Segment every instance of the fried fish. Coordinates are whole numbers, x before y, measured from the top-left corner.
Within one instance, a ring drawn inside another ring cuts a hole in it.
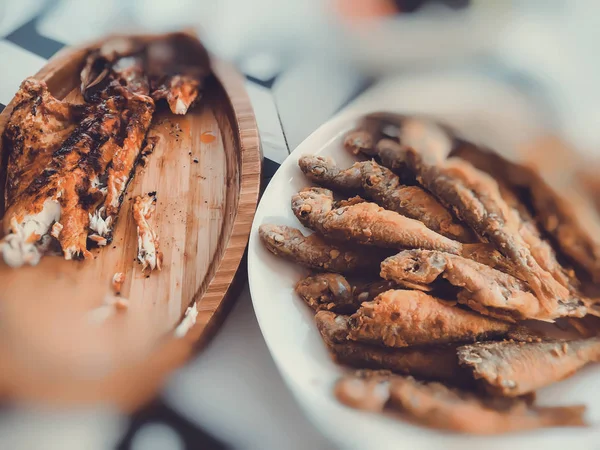
[[[497,395],[513,397],[528,393],[573,375],[578,370],[590,362],[596,362],[600,360],[600,338],[594,338],[566,341],[534,342],[515,342],[511,341],[497,342],[483,342],[458,348],[458,356],[461,365],[470,369],[476,379],[480,380],[487,392],[493,395]]]
[[[428,228],[419,221],[405,217],[395,212],[386,210],[373,203],[365,202],[334,208],[332,192],[326,189],[318,188],[305,188],[292,197],[292,210],[301,223],[325,236],[336,240],[347,241],[390,248],[423,248],[440,250],[459,254],[462,248],[461,244],[438,234]]]
[[[549,318],[573,315],[582,316],[587,312],[582,300],[575,296],[536,261],[530,249],[519,232],[519,224],[515,222],[515,217],[501,196],[497,184],[492,177],[476,169],[468,163],[455,158],[443,161],[436,161],[434,156],[423,155],[411,149],[408,154],[409,165],[416,174],[420,183],[437,197],[445,205],[452,208],[456,215],[484,238],[490,240],[496,247],[512,264],[519,278],[527,282]]]
[[[493,152],[462,145],[455,154],[469,161],[478,168],[491,174],[497,179],[501,179],[511,188],[519,191],[521,197],[525,197],[542,229],[552,236],[561,252],[597,282],[600,278],[600,211],[594,207],[594,200],[585,187],[576,176],[565,174],[561,167],[558,171],[541,171],[529,166],[516,164]],[[535,163],[539,165],[539,159]]]
[[[462,242],[476,242],[476,238],[473,233],[454,218],[449,211],[445,208],[430,194],[418,186],[407,186],[402,184],[399,177],[390,170],[372,161],[366,161],[360,167],[363,183],[363,188],[368,196],[381,206],[387,209],[420,221],[426,226],[444,236]]]
[[[264,224],[259,227],[259,237],[268,250],[274,254],[296,262],[304,266],[318,270],[323,270],[342,273],[351,273],[359,271],[376,271],[378,265],[386,256],[376,249],[359,249],[350,245],[343,245],[331,244],[315,234],[306,237],[300,230],[291,227],[268,224]]]
[[[537,299],[524,282],[512,276],[471,260],[459,256],[437,251],[419,250],[405,250],[383,261],[381,265],[381,276],[386,279],[399,282],[406,280],[416,284],[429,285],[440,277],[444,278],[452,285],[460,289],[457,298],[458,302],[465,304],[477,312],[508,321],[531,319],[551,320],[557,317],[548,316],[541,308]]]
[[[306,155],[299,158],[298,165],[306,177],[323,187],[332,190],[351,195],[363,195],[363,184],[361,172],[361,168],[366,162],[358,162],[346,169],[342,169],[338,167],[333,158],[314,155]]]
[[[528,398],[481,398],[470,392],[455,388],[450,388],[438,382],[422,383],[413,378],[395,375],[385,371],[376,371],[362,370],[339,379],[334,388],[334,394],[341,403],[352,408],[373,412],[392,411],[403,413],[407,418],[425,426],[454,432],[487,435],[557,426],[585,426],[584,418],[585,406],[581,405],[554,407],[540,407],[531,405]]]
[[[546,427],[567,426],[585,426],[584,418],[585,406],[543,407],[529,406],[525,399],[498,399],[482,398],[472,393],[447,387],[440,383],[420,383],[409,377],[394,377],[389,384],[390,403],[393,407],[407,413],[409,417],[424,425],[456,432],[487,435],[527,430]]]
[[[316,311],[322,310],[329,311],[334,311],[338,313],[351,313],[356,311],[364,301],[369,301],[373,299],[382,292],[384,292],[397,286],[396,283],[385,280],[367,281],[353,281],[351,282],[341,275],[336,273],[322,273],[309,276],[301,280],[296,284],[295,291],[310,307]]]
[[[334,191],[351,194],[365,195],[384,208],[398,213],[404,216],[421,221],[424,225],[446,237],[463,242],[473,242],[475,238],[472,232],[456,221],[449,212],[435,198],[418,186],[406,186],[400,183],[400,178],[388,169],[372,161],[357,162],[348,169],[340,169],[332,158],[319,156],[308,155],[300,158],[299,163],[300,168],[307,177],[321,186]]]
[[[348,340],[349,328],[349,317],[326,311],[319,311],[315,317],[317,327],[333,358],[339,363],[360,368],[383,369],[402,374],[409,374],[427,379],[443,380],[458,384],[463,379],[456,355],[456,346],[437,346],[400,348],[392,349],[365,344]]]
[[[376,297],[373,301],[362,303],[358,311],[351,316],[349,338],[356,341],[394,347],[403,347],[419,345],[442,344],[492,339],[506,336],[511,328],[511,324],[456,307],[420,291],[404,290],[389,290]]]

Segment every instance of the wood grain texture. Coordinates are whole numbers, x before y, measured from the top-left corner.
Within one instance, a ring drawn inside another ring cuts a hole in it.
[[[160,138],[145,167],[139,167],[128,188],[110,246],[93,251],[95,259],[86,261],[66,261],[59,257],[45,257],[38,266],[14,269],[0,263],[0,392],[11,398],[58,403],[110,402],[124,409],[134,408],[150,398],[170,371],[184,362],[194,349],[205,345],[219,327],[233,299],[232,286],[244,254],[259,194],[261,175],[261,155],[258,131],[243,79],[231,65],[212,58],[214,76],[207,82],[201,103],[185,116],[174,116],[164,108],[156,114],[149,134]],[[135,259],[137,252],[136,228],[131,213],[132,197],[152,191],[157,191],[156,211],[150,220],[160,239],[160,247],[164,254],[163,270],[145,277]],[[44,80],[57,98],[79,99],[79,73],[86,50],[79,48],[60,52],[34,77]],[[100,325],[89,325],[89,311],[101,305],[106,294],[112,294],[110,283],[114,272],[123,272],[127,276],[120,293],[131,302],[128,311],[114,315]],[[198,309],[197,322],[182,339],[174,339],[172,331],[182,318],[186,308],[196,302]],[[10,103],[0,117],[0,133],[4,128],[12,108]],[[0,172],[0,181],[5,180],[4,163]],[[1,159],[6,160],[6,154],[0,146]]]

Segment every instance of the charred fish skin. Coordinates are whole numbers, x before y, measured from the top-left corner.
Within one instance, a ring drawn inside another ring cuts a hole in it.
[[[87,104],[75,105],[53,98],[44,83],[30,78],[24,82],[16,96],[12,113],[2,138],[3,146],[9,150],[9,157],[3,229],[6,235],[0,245],[5,262],[14,267],[26,264],[37,264],[47,250],[49,241],[59,241],[65,259],[90,258],[89,246],[104,246],[110,241],[127,186],[133,177],[155,109],[153,94],[168,101],[175,113],[184,113],[199,98],[202,81],[211,73],[208,53],[194,37],[183,33],[151,37],[117,37],[106,40],[101,46],[90,50],[81,73],[81,89]]]
[[[86,106],[73,104],[58,100],[52,96],[44,82],[33,78],[29,78],[23,81],[15,97],[15,104],[2,137],[3,147],[8,154],[7,179],[5,194],[5,204],[10,204],[36,179],[42,175],[53,154],[64,140],[76,128],[76,123],[85,113]]]
[[[87,248],[88,229],[94,206],[102,203],[105,193],[99,183],[108,166],[115,163],[115,153],[122,151],[136,152],[136,142],[128,143],[131,132],[127,129],[120,147],[119,142],[119,131],[126,120],[127,111],[131,111],[126,93],[109,97],[96,105],[87,107],[88,113],[45,162],[45,168],[42,175],[29,184],[9,206],[4,220],[11,220],[11,217],[27,217],[44,210],[38,205],[49,200],[56,201],[61,209],[53,217],[54,222],[59,223],[61,230],[58,238],[66,260],[80,257],[89,258],[90,254]],[[43,229],[38,229],[35,234],[40,238],[49,233],[51,222]],[[145,104],[152,107],[147,113],[149,126],[153,105]],[[146,131],[145,127],[138,131],[142,139]],[[110,238],[108,232],[98,238]],[[99,243],[107,243],[101,239]]]
[[[98,47],[91,50],[81,73],[81,90],[86,101],[95,102],[114,78],[127,87],[131,93],[147,95],[157,102],[165,99],[173,114],[186,114],[189,108],[200,99],[202,86],[210,73],[210,59],[207,51],[195,37],[185,33],[174,33],[162,36],[131,38],[116,37],[108,40]]]

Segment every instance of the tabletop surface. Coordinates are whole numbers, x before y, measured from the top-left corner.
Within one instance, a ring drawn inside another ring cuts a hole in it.
[[[80,448],[81,439],[88,443],[87,448],[120,448],[172,450],[190,448],[300,449],[327,449],[331,446],[304,416],[282,380],[268,351],[255,318],[247,286],[242,292],[224,325],[208,348],[171,376],[156,402],[132,418],[123,421],[106,411],[79,412],[76,421],[69,415],[5,411],[0,422],[0,443],[3,448]],[[236,56],[236,62],[246,76],[246,86],[254,108],[262,141],[265,183],[269,180],[280,164],[301,141],[363,89],[366,83],[361,78],[338,67],[304,58],[282,66],[270,56],[249,53]],[[111,20],[121,19],[121,3],[114,0],[103,0],[101,9],[96,1],[0,0],[0,111],[9,102],[23,79],[39,70],[53,54],[66,45],[78,43],[110,29]],[[38,433],[26,433],[34,425]],[[245,265],[240,275],[246,277]]]

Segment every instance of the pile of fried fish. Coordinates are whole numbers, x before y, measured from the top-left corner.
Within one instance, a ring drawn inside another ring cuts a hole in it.
[[[61,253],[65,259],[90,258],[90,247],[107,245],[110,241],[127,186],[135,172],[136,165],[152,151],[155,140],[147,137],[157,105],[164,100],[174,114],[184,114],[200,98],[203,82],[210,72],[208,53],[196,38],[182,32],[167,35],[148,37],[114,37],[89,50],[80,73],[82,103],[56,99],[43,81],[30,77],[23,82],[12,103],[12,112],[2,137],[3,154],[7,159],[5,195],[5,212],[2,223],[4,237],[0,242],[0,251],[6,263],[14,267],[37,264],[45,253]],[[144,256],[143,264],[153,268],[160,265],[160,261]],[[150,251],[144,250],[144,255],[152,255]]]
[[[311,269],[311,274],[297,283],[296,292],[315,312],[316,326],[335,361],[361,370],[340,380],[334,389],[338,399],[347,405],[368,411],[399,411],[421,424],[459,432],[490,434],[544,427],[584,425],[584,406],[539,407],[534,405],[534,391],[570,376],[589,362],[600,360],[596,298],[588,290],[600,277],[600,235],[573,210],[570,201],[530,167],[517,164],[454,136],[450,130],[428,121],[374,113],[345,137],[344,148],[361,159],[349,168],[338,167],[332,157],[304,156],[299,159],[300,170],[318,187],[306,187],[292,197],[291,208],[301,224],[315,233],[307,236],[297,228],[264,223],[259,230],[262,242],[273,253]],[[561,338],[547,330],[562,328]]]

